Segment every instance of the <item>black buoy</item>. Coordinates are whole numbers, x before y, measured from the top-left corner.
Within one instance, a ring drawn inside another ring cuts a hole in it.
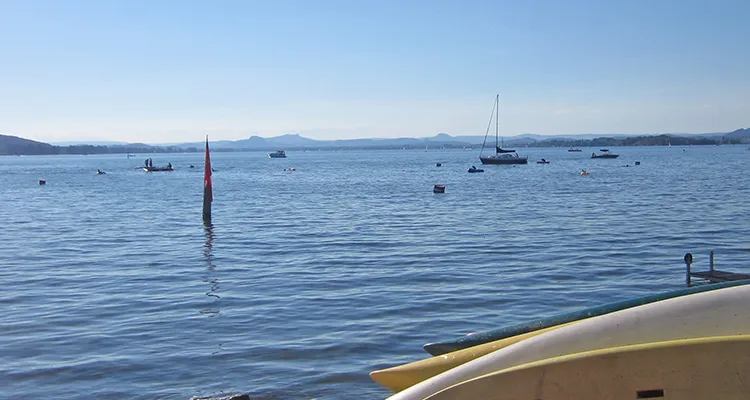
[[[437,167],[441,167],[442,164],[441,163],[437,163],[436,165]]]
[[[641,162],[639,161],[635,161],[635,165],[641,165]]]
[[[46,185],[46,180],[44,179],[40,179],[39,181],[39,185]]]
[[[434,184],[433,192],[436,193],[445,193],[445,185],[437,184],[435,186]]]

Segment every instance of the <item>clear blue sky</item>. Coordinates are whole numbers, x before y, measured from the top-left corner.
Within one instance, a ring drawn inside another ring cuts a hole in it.
[[[265,137],[297,132],[316,139],[363,137],[422,137],[444,132],[454,135],[483,135],[496,93],[501,95],[501,134],[712,132],[729,131],[750,125],[750,0],[576,0],[560,1],[320,0],[215,1],[103,0],[0,0],[0,133],[47,141],[88,140],[144,141],[154,143],[200,140],[206,132],[214,139],[239,139],[255,134]]]

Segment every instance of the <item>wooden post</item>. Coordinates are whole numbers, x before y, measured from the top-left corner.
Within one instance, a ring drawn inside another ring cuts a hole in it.
[[[713,272],[714,270],[714,252],[712,249],[710,252],[710,271]]]

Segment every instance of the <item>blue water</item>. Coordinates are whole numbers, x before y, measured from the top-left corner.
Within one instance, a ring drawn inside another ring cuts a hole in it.
[[[146,155],[0,157],[0,285],[2,289],[0,323],[0,398],[114,399],[180,399],[240,392],[264,399],[379,399],[389,395],[367,377],[370,371],[426,357],[422,344],[486,329],[684,286],[683,253],[693,252],[698,270],[707,268],[709,250],[716,250],[718,268],[748,272],[750,225],[747,204],[750,193],[750,152],[741,146],[611,148],[622,156],[614,160],[590,160],[591,148],[574,154],[562,149],[523,149],[533,162],[524,166],[484,166],[485,174],[466,174],[471,165],[479,166],[478,151],[290,151],[287,159],[268,159],[264,153],[213,153],[214,175],[213,227],[205,228],[201,222],[202,154],[151,154],[155,165],[173,164],[177,171],[148,174],[138,169]],[[445,183],[446,194],[432,194],[432,186]],[[533,163],[542,157],[552,161],[548,166]]]

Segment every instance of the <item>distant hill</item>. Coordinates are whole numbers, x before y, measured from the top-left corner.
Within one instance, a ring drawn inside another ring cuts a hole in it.
[[[70,154],[91,154],[130,153],[159,153],[172,152],[199,151],[199,148],[180,148],[172,146],[152,146],[144,144],[132,144],[105,146],[103,145],[80,145],[58,146],[13,136],[4,135],[0,135],[0,155],[47,155]]]
[[[750,143],[750,128],[743,129],[739,129],[726,134],[722,137],[726,140],[735,140],[739,141],[743,143]]]
[[[0,154],[5,155],[36,155],[49,154],[53,150],[55,146],[45,143],[22,138],[14,136],[0,135]]]
[[[453,136],[446,133],[440,133],[432,137],[415,138],[316,140],[304,137],[298,134],[290,134],[268,138],[256,136],[234,141],[224,140],[211,142],[212,149],[218,151],[260,151],[322,149],[424,149],[480,147],[485,139],[485,136]],[[696,145],[746,143],[750,142],[750,129],[746,128],[727,133],[638,135],[621,134],[604,136],[591,134],[569,135],[540,135],[526,134],[502,138],[505,148],[525,147],[646,146],[661,145]],[[171,145],[150,145],[139,143],[100,145],[82,144],[66,146],[57,146],[12,136],[0,135],[0,155],[77,154],[195,152],[202,151],[204,143],[200,142]],[[493,147],[495,138],[487,136],[487,146]]]

